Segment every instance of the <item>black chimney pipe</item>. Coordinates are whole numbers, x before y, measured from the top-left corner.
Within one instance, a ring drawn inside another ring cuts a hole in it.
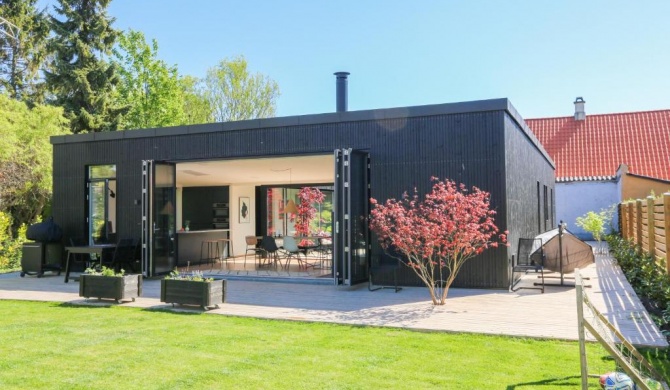
[[[348,79],[349,72],[335,72],[334,74],[336,77],[336,112],[346,112],[348,109],[348,94],[347,89]]]

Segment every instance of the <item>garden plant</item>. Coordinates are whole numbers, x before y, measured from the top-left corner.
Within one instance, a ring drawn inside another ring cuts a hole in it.
[[[370,228],[377,235],[380,245],[389,255],[400,259],[413,270],[428,288],[434,305],[444,305],[451,285],[465,262],[489,248],[495,248],[500,243],[506,243],[506,233],[498,234],[499,229],[494,222],[495,211],[490,208],[490,194],[475,187],[469,192],[463,184],[458,185],[453,181],[432,177],[433,184],[432,190],[421,200],[416,188],[412,197],[406,191],[400,200],[390,199],[381,205],[376,199],[370,199],[373,206],[370,219]]]

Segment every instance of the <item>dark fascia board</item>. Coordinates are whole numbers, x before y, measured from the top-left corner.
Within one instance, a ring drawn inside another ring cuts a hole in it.
[[[555,170],[556,166],[553,160],[546,151],[540,142],[533,133],[527,125],[525,121],[522,117],[514,107],[508,99],[506,111],[510,116],[519,126],[524,133],[550,164]]]
[[[643,175],[626,172],[626,175],[643,179],[645,179],[653,181],[664,184],[670,184],[670,181],[665,179],[659,178]]]
[[[527,134],[532,134],[528,129],[523,120],[509,102],[507,98],[417,106],[329,113],[258,119],[239,121],[149,129],[143,129],[108,132],[103,136],[95,138],[95,134],[104,134],[102,133],[94,133],[60,136],[52,136],[50,140],[52,144],[58,144],[134,138],[140,138],[181,135],[266,128],[294,126],[317,124],[337,123],[414,117],[495,111],[507,111],[517,121]]]

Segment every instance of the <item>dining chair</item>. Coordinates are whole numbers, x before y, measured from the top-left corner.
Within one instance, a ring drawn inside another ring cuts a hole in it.
[[[286,260],[285,265],[287,269],[289,268],[291,259],[296,258],[300,267],[304,264],[300,257],[300,253],[303,251],[298,247],[295,237],[287,236],[283,238],[283,250],[286,255]]]
[[[259,238],[256,236],[245,236],[246,245],[244,263],[245,268],[246,266],[246,262],[249,251],[250,252],[254,253],[254,258],[255,262],[258,257],[263,251],[259,244]]]
[[[281,265],[279,254],[279,249],[274,238],[269,236],[263,236],[260,244],[260,248],[262,249],[264,255],[268,262],[269,266],[271,261],[276,266],[278,262]]]
[[[138,258],[136,257],[139,240],[135,238],[121,238],[118,242],[113,254],[112,260],[110,266],[115,269],[118,273],[124,264],[128,267],[123,270],[129,270],[132,272],[136,272],[135,265]]]
[[[89,254],[73,254],[73,261],[84,264],[84,268],[90,268],[94,266],[99,260],[95,255]],[[69,237],[70,246],[85,246],[89,245],[88,241],[83,237]]]
[[[320,266],[323,267],[325,262],[329,262],[332,258],[332,239],[329,237],[318,237],[319,244],[315,250],[319,255],[320,262]]]

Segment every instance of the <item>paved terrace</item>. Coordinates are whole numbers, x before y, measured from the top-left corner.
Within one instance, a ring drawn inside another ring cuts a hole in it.
[[[228,280],[227,302],[218,309],[207,311],[207,315],[224,315],[275,319],[395,327],[426,331],[465,332],[539,338],[578,340],[575,288],[547,287],[544,295],[536,290],[520,290],[514,293],[500,290],[463,289],[451,288],[446,306],[433,307],[425,288],[405,288],[398,293],[385,289],[369,293],[366,285],[350,288],[322,285],[258,281]],[[668,347],[667,342],[642,305],[613,259],[605,255],[598,255],[594,264],[582,270],[582,275],[590,278],[591,288],[586,289],[588,295],[601,312],[635,345],[645,346]],[[46,276],[42,278],[31,276],[20,278],[17,273],[0,275],[0,299],[67,302],[75,304],[102,305],[115,304],[91,299],[87,301],[78,297],[78,282],[63,283],[63,276]],[[160,301],[160,281],[146,279],[142,296],[134,302],[123,303],[123,306],[149,308],[172,308]],[[537,279],[529,274],[525,283],[531,283]],[[179,306],[173,310],[197,310]]]

